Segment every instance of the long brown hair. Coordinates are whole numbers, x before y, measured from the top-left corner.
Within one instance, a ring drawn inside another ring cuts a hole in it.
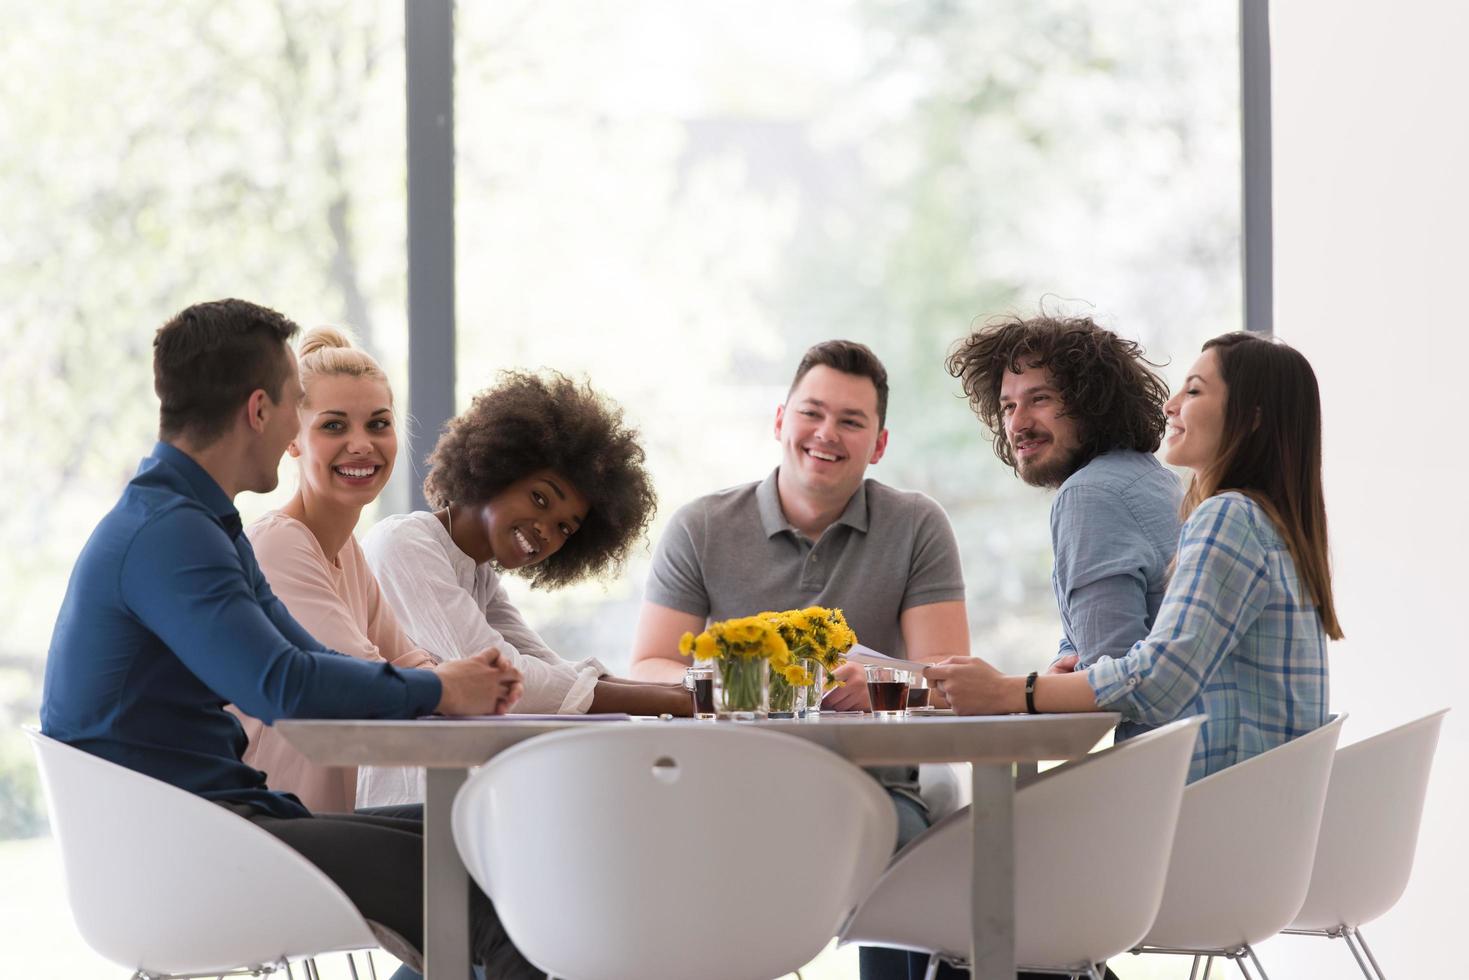
[[[1202,350],[1215,352],[1227,393],[1219,455],[1213,463],[1195,476],[1182,503],[1185,517],[1203,500],[1226,491],[1240,491],[1264,508],[1279,531],[1316,604],[1325,633],[1333,640],[1343,636],[1333,603],[1326,517],[1321,475],[1321,411],[1318,382],[1306,358],[1290,346],[1252,333],[1234,332],[1207,341]]]

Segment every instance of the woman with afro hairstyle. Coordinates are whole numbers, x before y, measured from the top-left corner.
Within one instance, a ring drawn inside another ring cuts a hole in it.
[[[533,587],[554,588],[615,572],[645,531],[656,505],[637,432],[625,423],[621,409],[588,386],[557,373],[504,372],[497,385],[477,395],[468,409],[449,423],[430,456],[424,491],[435,511],[393,516],[380,521],[362,542],[367,559],[406,632],[417,643],[446,658],[457,658],[494,645],[524,676],[524,694],[514,712],[567,714],[608,712],[690,714],[690,701],[680,685],[635,682],[611,677],[596,659],[574,662],[562,658],[528,625],[509,598],[501,577],[508,572],[528,578]],[[359,790],[359,805],[384,805],[423,799],[409,771],[381,770]],[[393,772],[401,785],[385,785]]]

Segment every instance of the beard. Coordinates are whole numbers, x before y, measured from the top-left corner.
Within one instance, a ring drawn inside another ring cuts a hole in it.
[[[1028,463],[1018,461],[1015,468],[1018,476],[1026,483],[1032,486],[1048,489],[1058,489],[1080,466],[1080,449],[1061,450],[1053,447],[1053,451],[1044,460]]]

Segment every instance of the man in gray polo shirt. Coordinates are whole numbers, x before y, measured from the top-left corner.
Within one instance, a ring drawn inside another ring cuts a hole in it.
[[[643,680],[678,681],[689,662],[676,649],[681,634],[701,631],[708,622],[776,609],[821,605],[841,608],[862,644],[895,656],[931,661],[968,652],[969,641],[958,546],[946,516],[937,503],[921,493],[897,490],[863,476],[886,450],[887,372],[867,346],[847,341],[829,341],[812,347],[801,360],[785,404],[776,409],[775,434],[783,449],[781,465],[763,481],[741,485],[697,499],[678,510],[658,543],[648,580],[632,657],[632,675]],[[841,672],[851,682],[828,697],[828,707],[866,708],[866,690],[855,664]]]
[[[1155,459],[1165,427],[1166,384],[1151,370],[1141,346],[1097,325],[1090,318],[1037,317],[1026,320],[1009,318],[986,325],[958,344],[947,362],[950,373],[960,379],[973,409],[992,434],[995,453],[1028,484],[1059,490],[1050,510],[1054,557],[1053,584],[1064,634],[1049,670],[1059,673],[1089,667],[1102,657],[1120,657],[1147,635],[1160,606],[1179,536],[1181,492],[1178,479]],[[1126,722],[1116,732],[1119,740],[1146,729]]]
[[[785,404],[776,410],[775,435],[782,447],[782,463],[768,478],[701,497],[678,510],[660,539],[649,575],[632,655],[631,676],[642,680],[679,680],[689,662],[678,653],[677,642],[684,632],[699,632],[710,621],[814,604],[841,608],[862,644],[895,656],[932,661],[969,654],[969,639],[958,547],[946,515],[932,498],[863,478],[867,467],[881,460],[888,441],[885,419],[888,390],[885,368],[867,346],[847,341],[829,341],[812,347],[801,360]],[[930,819],[917,793],[916,772],[907,766],[875,771],[894,798],[898,810],[900,844],[917,835]],[[869,707],[861,668],[849,664],[837,672],[845,684],[827,697],[824,707],[837,710]],[[876,977],[875,960],[892,951],[863,951],[863,977]],[[898,952],[902,973],[879,972],[906,977],[906,955]]]

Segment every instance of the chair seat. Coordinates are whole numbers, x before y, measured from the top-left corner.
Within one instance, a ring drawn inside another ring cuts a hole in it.
[[[243,818],[200,797],[27,729],[37,756],[52,827],[61,852],[68,900],[82,938],[101,956],[125,968],[153,974],[213,974],[334,952],[376,948],[377,942],[370,927],[340,888],[297,852]]]
[[[884,866],[896,840],[896,813],[879,784],[838,756],[801,739],[739,726],[638,726],[611,730],[580,729],[534,738],[496,756],[466,782],[455,801],[452,828],[464,864],[496,904],[507,933],[528,960],[556,977],[572,980],[680,980],[693,977],[763,980],[789,973],[816,957]]]
[[[1135,946],[1152,922],[1163,886],[1178,807],[1202,716],[1177,722],[1042,774],[1017,792],[1015,802],[1016,890],[1016,956],[1019,963],[1040,969],[1085,969]],[[972,932],[970,891],[973,858],[970,810],[964,809],[937,824],[898,855],[842,931],[842,941],[968,957]]]

